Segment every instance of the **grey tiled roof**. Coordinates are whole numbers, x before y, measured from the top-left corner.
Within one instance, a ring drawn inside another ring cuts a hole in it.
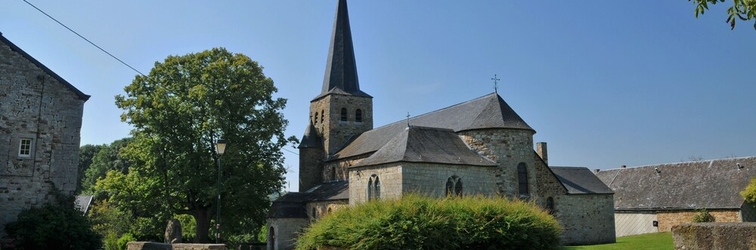
[[[41,69],[50,76],[54,78],[59,82],[65,85],[69,89],[76,94],[79,99],[84,101],[88,100],[91,96],[85,94],[79,90],[67,81],[48,68],[40,62],[38,61],[30,55],[14,44],[0,33],[0,42],[4,43],[8,46],[14,51],[18,53]]]
[[[337,12],[335,17],[328,57],[326,67],[322,91],[315,99],[318,99],[329,94],[352,95],[371,97],[360,90],[356,66],[356,63],[348,15],[348,10],[346,0],[340,0],[337,7]]]
[[[390,141],[369,157],[361,161],[352,167],[366,166],[397,162],[415,162],[449,164],[481,166],[497,166],[494,162],[470,150],[466,145],[454,131],[447,129],[412,126],[406,128],[395,136]]]
[[[469,130],[502,128],[509,129],[518,129],[535,131],[521,119],[512,108],[495,92],[481,97],[411,118],[408,123],[414,126],[419,126],[450,129],[456,132]],[[407,120],[403,120],[362,133],[331,157],[331,160],[353,157],[375,152],[407,127]]]
[[[622,169],[602,170],[595,174],[614,191],[615,210],[623,210],[700,209],[705,208],[736,209],[742,207],[744,200],[738,193],[745,188],[753,177],[756,177],[756,156],[739,158],[723,159],[653,165]]]
[[[315,127],[310,123],[306,130],[298,147],[301,148],[320,148],[322,147],[322,143],[321,138],[317,135]]]
[[[607,186],[587,168],[583,167],[556,167],[550,167],[552,171],[567,190],[568,194],[611,194],[614,192]]]
[[[349,199],[348,181],[335,181],[323,183],[305,192],[290,192],[276,199],[272,204],[268,214],[268,218],[308,218],[304,203],[318,201],[333,201],[340,200],[345,201]]]

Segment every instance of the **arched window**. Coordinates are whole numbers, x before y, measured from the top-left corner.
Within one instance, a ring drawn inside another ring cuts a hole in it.
[[[371,200],[380,199],[381,187],[380,181],[378,176],[374,174],[370,176],[370,178],[367,189],[368,193],[368,200]]]
[[[455,175],[453,176],[448,178],[446,184],[446,196],[462,196],[463,190],[462,179]]]
[[[335,166],[331,166],[330,171],[331,172],[330,175],[330,181],[335,181],[336,179],[336,168]]]
[[[328,214],[332,213],[332,208],[330,207],[328,207],[327,212]]]
[[[554,201],[552,197],[548,197],[546,201],[546,210],[547,210],[549,214],[554,214]]]
[[[274,227],[270,227],[268,231],[268,235],[269,234],[267,239],[268,243],[268,249],[276,249],[276,238],[275,231]]]
[[[313,120],[314,125],[317,125],[318,123],[318,112],[316,112]]]
[[[317,212],[315,207],[314,207],[310,210],[312,210],[312,217],[313,219],[317,219]]]
[[[343,122],[347,121],[347,110],[346,108],[342,108],[341,111],[340,117],[340,121],[345,121]]]
[[[518,179],[518,184],[519,195],[523,195],[525,196],[529,195],[528,184],[528,179],[527,166],[524,162],[520,162],[517,167]]]
[[[362,113],[361,109],[357,109],[355,113],[355,122],[362,122]]]

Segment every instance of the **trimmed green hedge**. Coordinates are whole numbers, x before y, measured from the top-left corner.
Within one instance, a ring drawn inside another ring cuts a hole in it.
[[[323,217],[311,226],[298,238],[297,249],[304,250],[317,249],[327,246],[350,249],[558,249],[559,243],[560,227],[554,218],[533,204],[499,198],[470,197],[441,199],[424,197],[417,195],[405,195],[402,199],[364,203],[356,206],[341,209]]]

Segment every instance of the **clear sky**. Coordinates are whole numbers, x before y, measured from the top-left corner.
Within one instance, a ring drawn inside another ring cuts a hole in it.
[[[698,19],[694,18],[694,4],[685,0],[583,1],[415,0],[349,1],[349,10],[361,89],[374,97],[375,127],[402,119],[409,113],[414,116],[492,93],[494,73],[500,78],[499,93],[537,133],[534,140],[548,142],[551,166],[582,166],[601,169],[685,161],[693,157],[707,159],[756,155],[756,33],[751,22],[740,22],[733,32],[725,22],[725,4],[719,4]],[[285,134],[301,137],[307,122],[309,101],[320,92],[337,0],[221,1],[81,0],[73,1],[27,0],[145,74],[168,55],[182,55],[220,46],[249,56],[265,67],[264,73],[275,81],[279,96],[289,99],[284,115],[290,122]],[[81,144],[104,144],[128,136],[130,127],[119,120],[122,112],[114,104],[114,98],[137,74],[92,46],[20,0],[4,0],[0,2],[0,33],[92,98],[85,105]],[[291,190],[297,190],[298,155],[285,151]]]

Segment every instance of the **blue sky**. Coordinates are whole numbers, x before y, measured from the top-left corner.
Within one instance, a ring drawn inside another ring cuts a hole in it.
[[[361,89],[374,97],[375,127],[405,118],[406,114],[417,115],[492,93],[494,73],[501,79],[499,93],[537,133],[534,140],[548,142],[550,165],[607,168],[685,161],[692,157],[708,159],[756,155],[756,91],[754,63],[756,32],[751,23],[741,21],[733,32],[725,22],[725,5],[715,6],[698,20],[694,16],[694,4],[684,0],[656,1],[516,1],[389,0],[348,2]],[[27,0],[145,74],[168,55],[181,55],[220,46],[249,56],[265,67],[264,73],[275,81],[279,96],[289,99],[284,115],[290,122],[285,134],[301,137],[307,124],[309,101],[320,92],[337,0],[227,1],[192,1],[162,0],[105,1],[85,0],[71,1]],[[120,121],[121,111],[114,104],[114,99],[137,73],[104,54],[20,0],[0,0],[0,33],[91,97],[85,105],[81,144],[104,144],[128,136],[130,126]],[[297,189],[297,155],[286,151],[287,178],[293,191]]]

